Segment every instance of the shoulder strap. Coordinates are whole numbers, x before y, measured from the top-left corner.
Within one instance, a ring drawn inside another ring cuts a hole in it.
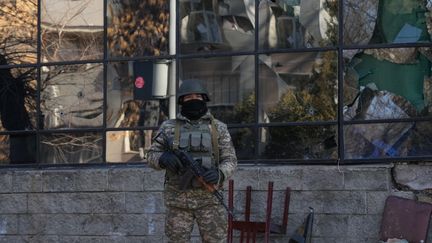
[[[219,166],[219,154],[218,137],[218,132],[216,128],[215,121],[214,117],[212,115],[211,118],[211,135],[212,139],[213,151],[215,159],[215,162],[216,166]]]
[[[180,122],[176,119],[175,131],[174,132],[173,149],[175,150],[179,149],[180,132]]]

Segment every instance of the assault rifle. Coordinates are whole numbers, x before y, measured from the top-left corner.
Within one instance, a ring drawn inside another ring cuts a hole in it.
[[[181,162],[186,169],[186,170],[191,172],[196,179],[202,186],[206,190],[214,195],[232,217],[234,217],[233,213],[228,207],[225,203],[223,196],[219,190],[217,185],[208,183],[204,180],[203,175],[205,173],[205,169],[197,162],[199,161],[194,160],[190,154],[186,152],[181,149],[174,149],[172,140],[168,138],[168,136],[164,132],[160,132],[154,139],[155,141],[163,146],[170,151],[174,153]],[[157,139],[159,135],[163,135],[163,140],[165,144],[160,143]]]

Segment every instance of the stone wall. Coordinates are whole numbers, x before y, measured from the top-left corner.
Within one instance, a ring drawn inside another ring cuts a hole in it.
[[[105,242],[120,242],[124,243],[164,241],[164,212],[162,188],[163,184],[163,174],[141,165],[113,167],[52,169],[0,169],[0,242]],[[415,197],[416,191],[400,190],[400,186],[395,186],[394,167],[389,165],[367,166],[310,166],[240,167],[234,177],[236,217],[241,216],[244,202],[244,189],[249,185],[253,187],[252,204],[253,219],[263,220],[266,204],[266,191],[268,181],[274,181],[273,217],[276,223],[281,222],[283,191],[288,185],[292,190],[289,212],[288,233],[282,236],[274,235],[271,242],[287,242],[288,238],[303,221],[309,211],[308,207],[313,207],[315,211],[313,234],[313,243],[336,242],[377,242],[382,211],[386,197],[391,194],[411,198]],[[194,242],[200,242],[196,228]],[[403,173],[399,172],[399,177],[406,178]]]

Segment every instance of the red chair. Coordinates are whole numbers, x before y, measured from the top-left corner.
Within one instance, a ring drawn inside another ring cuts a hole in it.
[[[386,199],[380,231],[380,240],[386,241],[391,238],[405,239],[412,243],[426,242],[432,211],[432,204],[420,202],[413,200],[394,196],[390,196]]]
[[[264,243],[269,243],[270,233],[285,234],[288,221],[288,215],[291,187],[286,188],[285,194],[284,211],[281,225],[274,223],[271,216],[272,212],[273,190],[273,182],[269,181],[268,185],[266,214],[265,221],[250,221],[251,205],[251,198],[252,190],[251,186],[247,186],[246,191],[246,196],[244,220],[233,219],[232,215],[228,215],[228,243],[233,243],[233,231],[235,230],[240,231],[240,242],[243,243],[246,239],[246,243],[252,242],[255,243],[256,239],[258,233],[264,233]],[[233,211],[234,192],[234,181],[230,179],[229,184],[228,206],[231,211]]]

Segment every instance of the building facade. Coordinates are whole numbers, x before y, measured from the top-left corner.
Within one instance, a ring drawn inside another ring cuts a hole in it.
[[[431,68],[432,3],[425,0],[370,0],[361,2],[350,0],[145,0],[105,0],[8,0],[0,2],[0,180],[5,185],[0,192],[0,238],[6,242],[96,242],[146,242],[163,239],[162,174],[146,167],[146,153],[152,141],[153,133],[164,120],[175,117],[177,111],[176,90],[184,78],[202,79],[210,95],[209,107],[214,116],[228,124],[239,160],[239,170],[233,178],[239,194],[248,185],[255,187],[256,218],[261,217],[267,181],[276,181],[275,203],[279,202],[285,187],[290,186],[292,190],[288,234],[271,236],[275,242],[286,241],[304,219],[309,206],[315,209],[313,233],[314,242],[377,242],[385,198],[391,194],[432,203],[430,175],[432,155],[432,87]],[[275,220],[279,220],[280,207],[275,206]],[[236,201],[236,208],[242,208],[242,201]]]

